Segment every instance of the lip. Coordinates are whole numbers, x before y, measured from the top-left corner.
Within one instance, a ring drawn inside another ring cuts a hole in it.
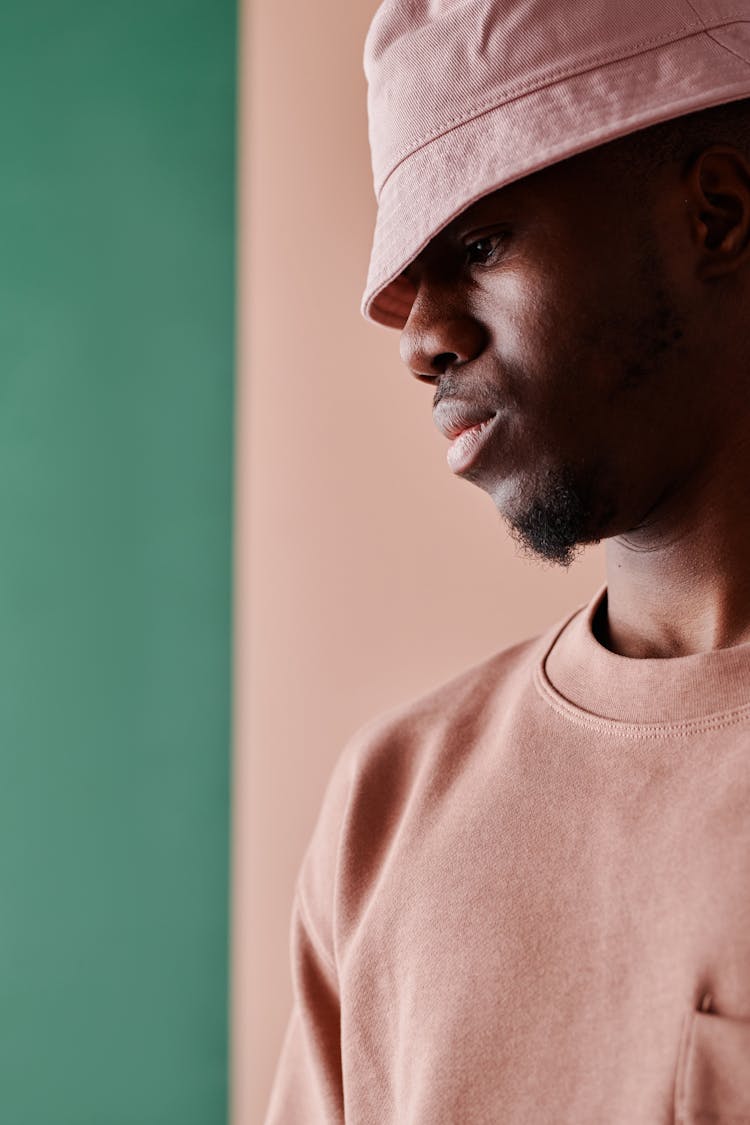
[[[468,403],[442,401],[435,410],[434,415],[435,422],[443,434],[451,440],[447,455],[448,466],[456,474],[464,472],[471,466],[485,444],[492,429],[492,424],[497,416],[496,412],[481,408],[473,407]]]
[[[468,403],[456,400],[452,401],[444,399],[435,408],[433,416],[436,425],[447,438],[454,439],[460,436],[463,432],[489,420],[495,416],[495,411],[473,406]]]
[[[459,474],[469,469],[476,460],[489,439],[496,417],[494,415],[482,422],[465,429],[452,440],[447,452],[447,462],[453,473]]]

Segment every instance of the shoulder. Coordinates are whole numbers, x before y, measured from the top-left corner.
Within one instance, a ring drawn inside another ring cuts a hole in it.
[[[297,891],[307,913],[320,931],[328,930],[326,944],[333,945],[332,923],[335,899],[343,897],[351,909],[371,884],[401,821],[412,813],[426,787],[448,786],[486,737],[496,738],[498,725],[526,691],[532,691],[532,672],[558,628],[509,647],[476,664],[415,699],[383,712],[360,727],[341,751],[329,780],[318,819],[301,871]]]
[[[481,723],[489,708],[494,708],[500,699],[514,695],[529,680],[531,671],[544,648],[545,634],[516,644],[498,652],[443,682],[416,698],[381,713],[359,728],[343,751],[342,758],[353,777],[368,769],[369,763],[383,755],[391,756],[398,750],[426,750],[447,735],[453,735]]]

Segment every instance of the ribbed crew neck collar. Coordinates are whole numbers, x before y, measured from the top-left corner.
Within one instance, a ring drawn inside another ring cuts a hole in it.
[[[593,620],[608,591],[603,586],[590,602],[567,621],[555,636],[542,661],[541,682],[546,691],[579,712],[622,723],[641,725],[656,724],[703,726],[742,718],[742,710],[747,709],[750,718],[750,643],[704,653],[672,658],[633,658],[617,655],[600,644],[593,632]]]

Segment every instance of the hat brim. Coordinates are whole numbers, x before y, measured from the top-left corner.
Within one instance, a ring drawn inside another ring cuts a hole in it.
[[[539,170],[597,146],[655,124],[750,95],[750,56],[750,26],[744,21],[710,32],[700,32],[549,84],[497,106],[439,135],[401,161],[385,182],[380,195],[369,273],[361,308],[364,316],[387,327],[404,328],[413,301],[414,289],[401,274],[443,228],[478,199]]]

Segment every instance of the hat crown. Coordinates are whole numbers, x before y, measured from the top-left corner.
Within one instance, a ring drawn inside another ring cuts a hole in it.
[[[426,143],[453,128],[515,98],[612,60],[639,54],[674,40],[750,16],[749,0],[662,0],[644,5],[643,0],[429,0],[388,0],[380,6],[368,33],[365,52],[372,161],[376,195],[399,163]]]

